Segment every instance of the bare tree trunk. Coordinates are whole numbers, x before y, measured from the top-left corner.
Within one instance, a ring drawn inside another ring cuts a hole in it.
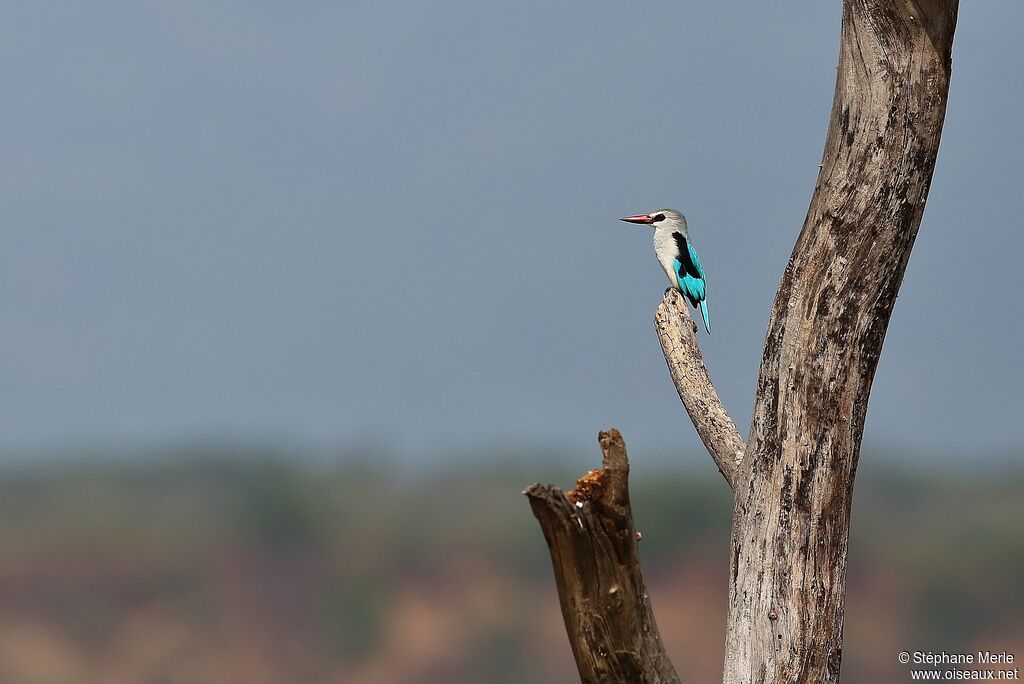
[[[939,145],[949,85],[951,48],[956,18],[957,0],[845,0],[836,92],[821,170],[809,211],[776,297],[766,339],[749,440],[735,491],[729,607],[724,682],[836,682],[840,669],[848,532],[852,491],[870,389],[890,316],[921,220]]]
[[[840,53],[835,96],[822,165],[808,214],[779,288],[769,322],[749,439],[745,445],[722,405],[704,367],[687,307],[677,291],[667,293],[654,320],[673,381],[696,430],[735,493],[724,680],[725,684],[838,682],[841,659],[848,532],[852,491],[870,389],[888,323],[921,220],[938,150],[947,99],[958,0],[844,0]],[[590,618],[618,634],[647,635],[655,627],[638,612],[609,611]],[[584,681],[665,681],[648,677],[587,679],[581,659],[586,633],[566,612],[566,584],[558,581],[569,635]],[[551,535],[541,520],[557,568],[566,543]],[[643,587],[637,565],[634,582]],[[607,553],[594,545],[592,553]]]

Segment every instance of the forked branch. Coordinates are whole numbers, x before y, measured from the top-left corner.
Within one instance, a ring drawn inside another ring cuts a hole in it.
[[[655,314],[655,325],[670,374],[679,396],[699,436],[730,486],[735,489],[737,476],[746,446],[735,425],[721,401],[705,366],[696,338],[696,328],[681,294],[674,289],[667,291]]]
[[[836,90],[821,170],[805,223],[780,284],[770,318],[747,447],[721,402],[704,365],[690,314],[679,292],[667,293],[654,319],[673,383],[700,437],[735,493],[723,681],[729,684],[836,684],[840,674],[849,526],[853,487],[869,394],[889,319],[922,217],[937,156],[947,100],[958,0],[844,0]],[[677,682],[656,628],[640,572],[626,483],[628,464],[620,435],[612,431],[601,434],[605,468],[584,475],[571,493],[534,484],[526,493],[544,532],[553,561],[563,615],[583,682]]]

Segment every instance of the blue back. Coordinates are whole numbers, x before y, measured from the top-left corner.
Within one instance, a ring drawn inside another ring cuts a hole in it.
[[[704,274],[696,251],[687,239],[679,233],[674,233],[679,249],[679,253],[673,264],[679,289],[683,295],[687,298],[692,306],[700,308],[706,331],[710,334],[710,325],[706,302],[706,284]]]

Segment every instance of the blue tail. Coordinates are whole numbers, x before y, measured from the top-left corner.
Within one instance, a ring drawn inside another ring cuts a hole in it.
[[[709,321],[708,311],[706,301],[702,300],[699,304],[703,318],[704,326],[706,330],[709,335],[711,334],[711,329]]]

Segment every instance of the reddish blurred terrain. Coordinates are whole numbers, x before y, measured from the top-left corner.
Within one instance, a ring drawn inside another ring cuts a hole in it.
[[[407,475],[383,466],[310,464],[308,460],[199,458],[192,455],[128,465],[69,464],[6,469],[0,479],[0,682],[13,684],[444,683],[560,683],[577,681],[544,544],[520,490],[551,466],[488,471],[454,466],[426,475]],[[1007,650],[1024,659],[1024,476],[1013,468],[976,476],[953,472],[924,475],[874,470],[858,482],[851,543],[843,680],[852,683],[908,681],[907,667],[896,662],[899,650]],[[648,472],[634,467],[633,498],[646,574],[660,628],[684,682],[711,682],[720,679],[726,593],[729,500],[723,482],[670,469]],[[571,485],[573,473],[561,472],[544,479]]]

